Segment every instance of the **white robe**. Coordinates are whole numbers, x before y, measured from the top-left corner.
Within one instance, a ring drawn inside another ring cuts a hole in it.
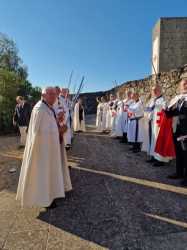
[[[118,100],[114,100],[113,103],[111,110],[110,108],[111,116],[111,136],[115,136],[114,137],[116,136],[115,133],[116,120],[117,116],[117,108]]]
[[[83,119],[80,123],[79,116],[79,103],[76,103],[74,109],[74,114],[73,125],[75,133],[77,131],[84,131],[82,132],[86,131],[85,124],[85,119],[84,108],[83,111]]]
[[[64,108],[65,114],[65,121],[64,121],[67,126],[68,129],[67,130],[64,134],[64,141],[65,145],[71,145],[72,139],[73,137],[73,133],[70,121],[71,119],[71,104],[69,99],[65,99],[63,96],[60,96],[60,101],[62,104]]]
[[[125,99],[123,102],[123,107],[124,107],[122,115],[122,129],[123,133],[127,133],[128,129],[128,110],[129,106],[133,103],[133,100],[131,99]]]
[[[61,149],[61,154],[62,166],[64,181],[64,188],[66,192],[71,191],[72,189],[72,187],[70,175],[68,165],[67,158],[67,154],[65,148],[65,136],[63,136],[63,140],[60,145]],[[60,110],[64,107],[63,106],[62,102],[55,102],[54,107],[54,109],[57,116],[59,111]],[[65,123],[66,125],[66,120]]]
[[[168,162],[170,158],[166,157],[163,157],[156,153],[155,152],[155,148],[160,128],[157,122],[160,118],[159,114],[157,114],[163,110],[161,109],[165,109],[166,107],[166,102],[163,96],[157,98],[155,102],[155,106],[153,111],[152,114],[152,132],[151,136],[152,136],[151,140],[150,151],[150,155],[154,157],[156,159],[160,161],[167,162]]]
[[[149,126],[151,125],[152,126],[153,113],[154,103],[155,98],[151,98],[148,102],[145,107],[144,114],[144,118],[142,119],[143,125],[142,130],[143,138],[142,151],[147,152],[148,156],[150,153],[150,147],[151,143],[150,138],[150,130]]]
[[[107,130],[111,130],[111,116],[112,118],[110,107],[110,102],[108,102],[107,105],[106,121],[106,128]]]
[[[142,119],[144,114],[143,105],[141,101],[137,101],[139,102],[133,102],[129,107],[128,111],[134,114],[130,117],[129,122],[127,136],[129,142],[141,142],[143,141],[142,134]]]
[[[114,135],[117,137],[122,137],[123,135],[123,117],[124,107],[124,103],[121,99],[121,101],[118,101],[117,106],[117,112],[115,124],[115,128]]]
[[[96,127],[98,127],[99,117],[100,110],[100,106],[101,102],[99,102],[97,106],[96,120]]]
[[[105,101],[103,104],[102,120],[102,129],[101,127],[102,131],[106,131],[107,129],[107,119],[108,105]]]
[[[64,186],[64,176],[63,176],[59,137],[59,133],[57,125],[56,120],[52,111],[40,100],[33,109],[31,116],[26,145],[23,157],[20,176],[18,186],[16,199],[21,201],[21,206],[37,206],[46,207],[50,205],[55,198],[65,197]]]
[[[103,103],[99,103],[97,107],[97,111],[96,126],[98,131],[101,132],[102,130],[102,125],[103,111]]]

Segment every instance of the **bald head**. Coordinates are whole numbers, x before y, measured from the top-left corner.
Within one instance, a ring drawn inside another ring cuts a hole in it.
[[[187,78],[182,79],[179,83],[179,86],[180,94],[187,94]]]
[[[42,96],[43,100],[45,100],[47,104],[51,105],[51,106],[55,103],[57,96],[56,89],[53,87],[47,87],[43,89],[42,92]]]
[[[126,95],[128,99],[131,99],[132,95],[132,91],[127,91]]]
[[[155,85],[151,88],[151,93],[153,97],[157,97],[161,96],[162,91],[161,90],[161,86],[157,84]]]
[[[69,89],[67,88],[62,88],[61,91],[62,96],[67,97],[69,93]]]
[[[136,92],[132,94],[132,98],[134,101],[138,101],[139,99],[139,93]]]

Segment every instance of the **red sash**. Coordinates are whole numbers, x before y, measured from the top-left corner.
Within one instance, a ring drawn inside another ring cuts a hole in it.
[[[172,122],[172,118],[170,118],[166,117],[165,112],[163,111],[159,114],[160,118],[159,121],[157,121],[158,126],[160,126],[160,130],[158,136],[155,149],[155,152],[164,157],[170,157],[175,158],[176,155],[174,142],[173,139],[173,133]]]

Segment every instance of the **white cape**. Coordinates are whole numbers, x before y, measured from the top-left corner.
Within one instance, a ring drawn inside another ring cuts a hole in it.
[[[83,131],[83,133],[86,129],[85,128],[85,118],[84,109],[83,112],[83,119],[80,123],[79,116],[79,103],[76,103],[74,109],[74,116],[73,123],[74,131]]]
[[[102,125],[103,111],[103,103],[99,103],[97,107],[97,110],[96,123],[97,130],[100,132],[102,131]]]
[[[143,140],[142,128],[143,124],[142,123],[142,119],[144,114],[143,105],[141,101],[137,101],[139,102],[135,102],[130,105],[128,111],[133,113],[133,114],[129,120],[128,125],[127,137],[129,142],[142,142]]]
[[[26,145],[24,153],[23,158],[16,199],[21,201],[21,206],[37,206],[46,207],[50,205],[55,198],[63,197],[65,196],[64,189],[64,178],[63,174],[60,148],[59,135],[58,129],[54,115],[52,111],[43,103],[40,100],[35,106],[32,112],[28,133]]]

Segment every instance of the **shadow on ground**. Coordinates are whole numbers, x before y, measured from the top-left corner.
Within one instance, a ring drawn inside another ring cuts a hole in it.
[[[155,168],[145,162],[146,156],[142,153],[135,155],[130,152],[127,145],[122,145],[117,141],[97,132],[94,126],[94,116],[87,120],[88,127],[87,132],[75,135],[74,146],[68,157],[71,167],[70,171],[73,185],[73,191],[67,194],[66,198],[57,200],[58,208],[48,211],[44,209],[20,209],[19,205],[15,200],[15,193],[18,179],[19,171],[12,175],[8,174],[4,161],[8,162],[8,167],[16,165],[19,170],[22,152],[17,152],[14,147],[4,145],[0,153],[5,155],[0,158],[0,171],[1,177],[0,190],[0,249],[23,249],[72,250],[76,249],[83,250],[103,249],[122,250],[138,250],[143,249],[150,250],[185,250],[187,239],[187,189],[181,188],[178,181],[171,181],[165,177],[175,170],[172,164],[163,168]],[[16,142],[11,139],[12,144]]]

